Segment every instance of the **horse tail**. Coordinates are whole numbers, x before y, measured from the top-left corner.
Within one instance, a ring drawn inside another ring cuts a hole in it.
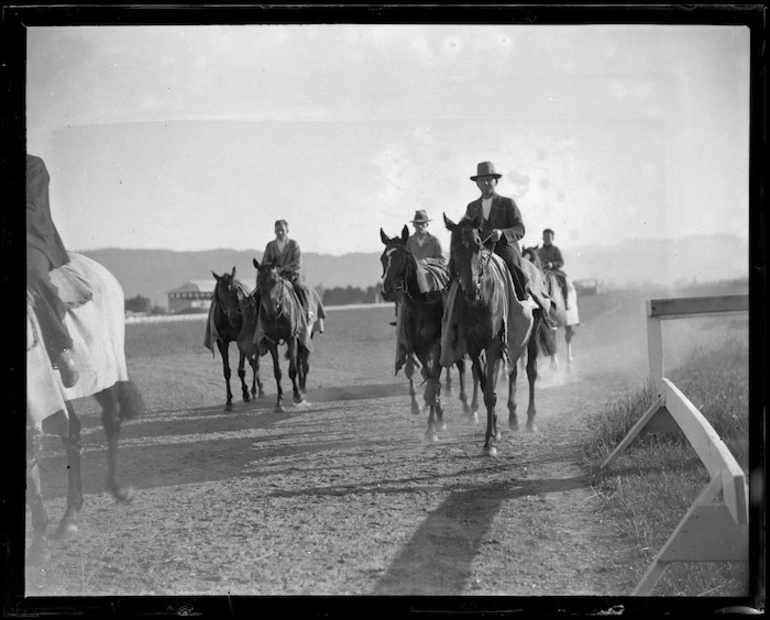
[[[557,350],[555,334],[556,332],[550,329],[541,315],[537,320],[537,332],[536,336],[538,340],[538,347],[540,352],[545,356],[550,357],[556,354]]]
[[[135,418],[145,412],[145,405],[143,396],[134,382],[130,381],[118,381],[116,384],[118,393],[117,395],[120,406],[120,416],[121,420],[126,420]]]

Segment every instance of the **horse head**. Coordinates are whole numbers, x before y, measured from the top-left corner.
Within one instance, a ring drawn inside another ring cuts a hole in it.
[[[256,281],[256,289],[260,297],[260,302],[265,311],[268,316],[279,316],[283,310],[283,302],[286,286],[284,278],[279,275],[274,263],[259,263],[254,257],[253,264],[257,270]]]
[[[456,224],[444,214],[444,221],[447,228],[451,233],[450,248],[450,254],[454,272],[457,278],[466,301],[473,303],[480,302],[481,298],[481,286],[487,264],[491,258],[491,253],[484,248],[480,233],[481,219],[479,215],[471,219],[465,217]]]
[[[540,270],[542,266],[539,255],[538,250],[538,245],[533,247],[524,247],[522,250],[522,257],[527,259],[531,262]]]
[[[390,238],[380,229],[381,241],[386,246],[380,258],[383,267],[382,280],[383,278],[382,291],[383,300],[392,301],[404,290],[406,279],[410,269],[410,264],[414,262],[410,260],[411,253],[406,249],[406,243],[409,237],[409,228],[405,225],[402,230],[401,236]]]
[[[211,272],[215,279],[216,283],[214,295],[216,300],[228,318],[230,322],[234,323],[240,320],[242,312],[242,304],[248,295],[243,286],[235,277],[236,269],[234,265],[231,273],[219,275],[213,271]]]

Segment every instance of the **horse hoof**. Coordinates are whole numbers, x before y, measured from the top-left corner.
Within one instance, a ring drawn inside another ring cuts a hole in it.
[[[492,457],[496,457],[497,455],[497,449],[493,446],[487,446],[484,448],[484,452],[487,456]]]
[[[264,391],[260,391],[258,395],[259,398],[262,399],[266,397],[266,393]]]
[[[430,443],[437,443],[438,441],[438,435],[435,433],[437,432],[429,431],[427,433],[426,431],[425,439]]]
[[[77,523],[70,519],[63,519],[60,523],[55,533],[50,538],[54,540],[60,540],[74,538],[78,533],[79,529]]]
[[[448,429],[447,424],[443,422],[440,424],[439,431],[446,432]]]
[[[283,406],[279,404],[275,406],[275,412],[279,413],[283,413],[285,410]]]
[[[223,410],[227,412],[232,411],[233,409],[233,407],[231,403],[226,403]]]
[[[29,551],[26,557],[26,563],[31,566],[39,566],[49,563],[53,555],[47,547],[32,547]]]
[[[502,434],[500,431],[496,431],[495,436],[495,440],[497,441],[501,441],[502,439]]]
[[[535,433],[538,432],[538,428],[534,422],[528,422],[526,426],[526,431],[531,433]]]
[[[510,420],[509,421],[509,429],[512,431],[518,431],[519,429],[518,419],[512,419]]]
[[[247,403],[250,402],[251,399],[250,399],[249,395],[244,395],[243,397],[243,401]]]
[[[411,413],[414,415],[419,415],[423,412],[422,411],[419,405],[415,402],[413,402],[411,408]]]

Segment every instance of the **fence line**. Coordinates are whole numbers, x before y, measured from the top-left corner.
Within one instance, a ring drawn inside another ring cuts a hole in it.
[[[671,562],[723,561],[748,562],[748,487],[744,472],[711,425],[702,414],[670,380],[664,376],[661,320],[665,320],[749,311],[748,295],[678,298],[651,300],[647,302],[648,359],[651,379],[657,394],[653,404],[600,466],[608,467],[625,448],[642,432],[679,432],[683,433],[708,471],[711,480],[691,506],[634,590],[633,595],[649,595]]]
[[[203,320],[207,318],[208,312],[202,313],[177,314],[169,315],[139,316],[126,316],[126,324],[139,323],[172,322],[176,321]],[[325,311],[332,312],[346,310],[380,308],[391,306],[394,304],[384,303],[371,303],[367,304],[353,304],[325,306]]]

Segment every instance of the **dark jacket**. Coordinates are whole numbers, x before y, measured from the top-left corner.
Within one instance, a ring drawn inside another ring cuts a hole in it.
[[[493,229],[499,229],[503,235],[496,245],[508,245],[513,247],[520,256],[521,252],[518,241],[525,236],[525,228],[521,214],[514,200],[510,198],[501,196],[495,193],[493,199],[488,220],[484,221],[480,232],[483,238],[487,237]],[[466,216],[473,219],[477,214],[482,213],[481,197],[467,205]]]
[[[552,244],[550,245],[544,245],[538,249],[538,254],[541,262],[544,267],[548,262],[552,263],[551,269],[561,269],[564,265],[564,261],[559,248]]]
[[[51,215],[49,201],[49,175],[43,160],[37,156],[26,155],[26,232],[27,244],[37,249],[45,255],[50,263],[50,269],[56,268],[68,263],[69,259],[65,247],[53,222]]]

